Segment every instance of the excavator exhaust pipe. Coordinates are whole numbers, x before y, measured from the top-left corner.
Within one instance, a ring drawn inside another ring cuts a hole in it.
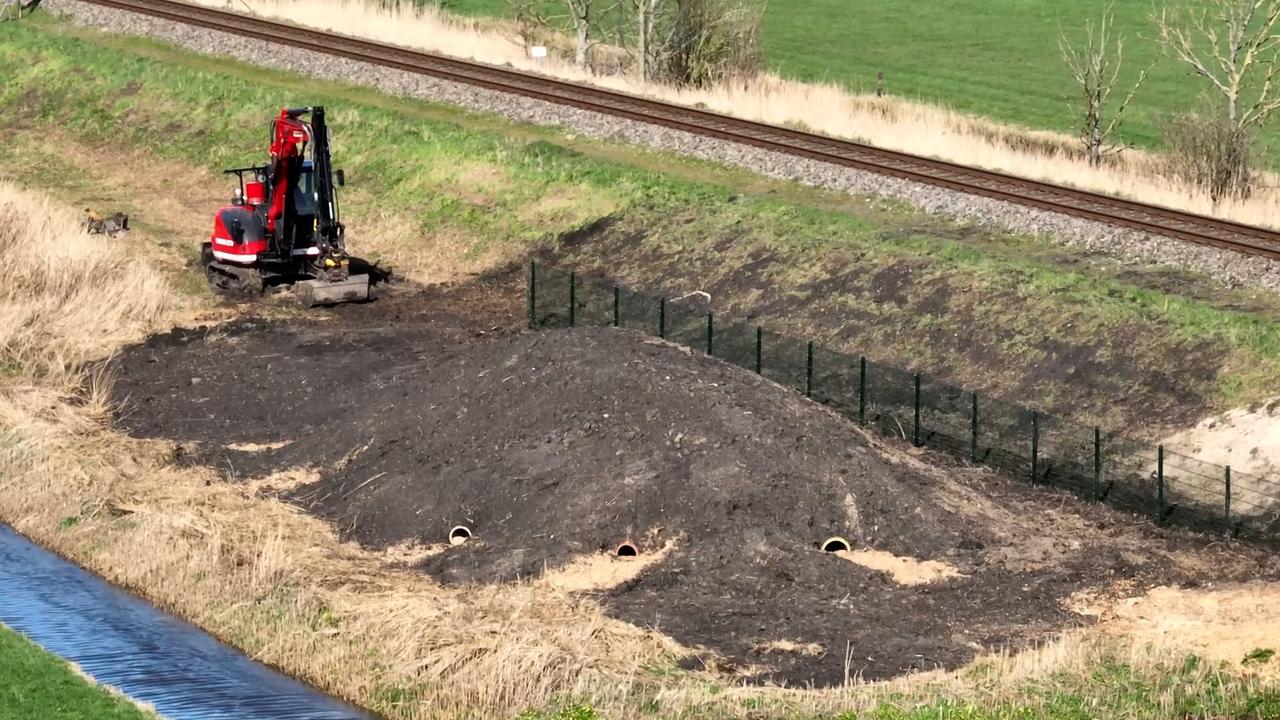
[[[334,281],[315,279],[297,283],[298,297],[303,307],[309,308],[324,305],[331,305],[349,302],[361,302],[369,299],[369,276],[364,274],[350,276],[344,280]]]

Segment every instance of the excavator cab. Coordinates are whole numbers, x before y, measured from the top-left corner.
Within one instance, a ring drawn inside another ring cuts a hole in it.
[[[238,176],[239,188],[234,202],[216,213],[213,233],[202,249],[203,263],[210,281],[218,288],[260,291],[271,285],[295,284],[305,305],[368,299],[368,275],[350,273],[350,259],[345,250],[345,229],[339,218],[336,188],[346,185],[344,172],[332,170],[329,148],[329,137],[323,107],[317,107],[285,109],[271,123],[270,162],[265,165],[230,169],[224,172]]]

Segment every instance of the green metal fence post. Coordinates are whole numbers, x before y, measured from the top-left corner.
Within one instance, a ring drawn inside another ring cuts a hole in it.
[[[970,458],[973,463],[978,463],[978,445],[979,427],[978,404],[978,395],[974,391],[971,396]]]
[[[860,356],[859,373],[858,415],[859,424],[865,424],[866,420],[866,389],[867,365],[865,356]]]
[[[805,394],[807,398],[812,398],[814,359],[814,343],[812,340],[807,343],[806,369],[806,379]]]
[[[1039,413],[1033,410],[1031,416],[1031,483],[1036,484],[1038,480],[1038,459],[1039,437]]]
[[[1165,493],[1164,470],[1164,445],[1159,445],[1157,449],[1157,513],[1156,520],[1157,524],[1163,523],[1165,512]]]
[[[1093,500],[1100,500],[1101,488],[1102,462],[1101,449],[1101,431],[1099,426],[1094,426],[1093,455],[1093,474],[1092,491],[1091,495]]]
[[[613,319],[612,323],[615,328],[620,327],[620,291],[619,287],[615,285],[613,288]]]
[[[914,376],[914,409],[912,439],[913,446],[919,447],[921,443],[920,439],[921,419],[921,374],[917,372]]]
[[[570,327],[575,327],[576,299],[576,273],[571,271],[569,278],[569,301],[568,318]]]
[[[529,269],[528,294],[528,320],[530,329],[535,329],[536,325],[536,281],[537,277],[536,270],[536,261],[531,259]]]
[[[665,297],[659,299],[659,313],[658,336],[664,339],[666,338],[666,300]]]
[[[1225,503],[1224,508],[1225,536],[1229,538],[1232,534],[1231,507],[1232,492],[1231,487],[1231,470],[1230,466],[1226,466],[1224,470],[1224,489]]]
[[[713,313],[709,312],[707,314],[706,337],[706,354],[710,355],[714,355],[714,318]]]
[[[758,374],[762,373],[762,359],[763,331],[762,326],[757,326],[756,332],[755,351],[755,372]]]

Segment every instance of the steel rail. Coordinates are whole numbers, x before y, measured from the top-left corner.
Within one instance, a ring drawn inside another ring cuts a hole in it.
[[[82,0],[89,3],[344,58],[684,131],[691,133],[970,194],[1261,257],[1280,260],[1280,231],[1167,208],[825,136],[499,67],[369,41],[277,21],[169,0]]]

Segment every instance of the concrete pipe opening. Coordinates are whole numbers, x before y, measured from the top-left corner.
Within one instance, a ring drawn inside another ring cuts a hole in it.
[[[460,545],[466,542],[473,537],[472,531],[466,525],[458,525],[450,530],[448,538],[451,545]]]
[[[639,554],[638,548],[632,541],[625,541],[620,543],[615,550],[615,556],[621,558],[636,558]]]
[[[852,548],[846,539],[837,536],[829,538],[821,543],[820,547],[823,552],[834,553],[844,551],[848,551]]]

